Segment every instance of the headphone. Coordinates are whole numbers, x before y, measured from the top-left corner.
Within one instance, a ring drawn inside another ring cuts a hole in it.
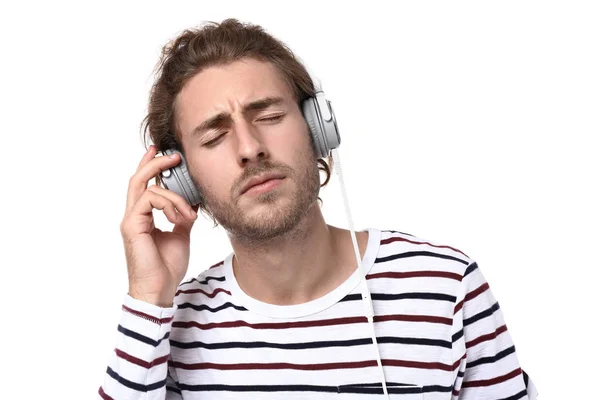
[[[309,129],[316,152],[317,158],[327,157],[331,151],[339,146],[341,141],[340,136],[331,102],[327,100],[323,91],[318,91],[314,97],[310,97],[303,101],[301,108]],[[198,205],[201,201],[201,196],[190,175],[183,155],[180,151],[173,149],[168,149],[163,152],[164,155],[170,155],[177,152],[180,155],[181,161],[178,165],[162,172],[159,177],[165,188],[174,192],[181,196],[192,206]]]

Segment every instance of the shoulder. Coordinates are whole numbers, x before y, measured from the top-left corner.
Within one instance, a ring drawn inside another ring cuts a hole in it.
[[[418,260],[422,260],[424,264],[434,267],[438,265],[452,266],[454,270],[462,275],[466,272],[469,267],[475,264],[475,261],[468,256],[465,252],[455,246],[446,243],[417,236],[407,233],[394,230],[381,230],[380,247],[376,261],[378,263],[384,263],[399,260],[405,260],[411,262]]]
[[[195,277],[190,278],[185,280],[179,285],[176,297],[180,297],[184,294],[199,293],[204,293],[210,296],[215,290],[222,288],[225,279],[224,260],[222,260],[212,265]]]

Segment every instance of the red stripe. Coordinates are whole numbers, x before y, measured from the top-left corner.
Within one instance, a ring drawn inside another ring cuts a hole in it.
[[[495,332],[481,336],[471,341],[466,343],[466,347],[467,349],[483,342],[495,339],[498,336],[502,333],[506,331],[507,331],[507,327],[508,326],[504,325],[500,327],[495,331]]]
[[[277,329],[300,328],[320,326],[327,326],[367,322],[366,317],[348,317],[346,318],[342,318],[326,320],[306,321],[275,323],[260,323],[252,324],[245,321],[230,321],[214,323],[201,324],[194,321],[189,321],[185,322],[181,321],[177,321],[173,323],[173,327],[184,328],[188,328],[195,327],[202,330],[206,330],[216,328],[226,328],[249,327],[255,329]]]
[[[118,349],[114,349],[117,356],[139,366],[149,369],[153,367],[167,362],[169,356],[167,355],[157,358],[151,362],[148,362],[135,357],[128,354]]]
[[[490,288],[488,283],[484,283],[478,288],[469,293],[465,296],[465,301],[468,301],[473,299]]]
[[[458,311],[460,311],[462,309],[464,302],[465,301],[462,301],[458,303],[455,307],[454,311],[454,315],[456,315]]]
[[[457,304],[454,310],[454,316],[463,307],[464,303],[464,302],[469,301],[475,298],[489,289],[489,283],[485,283],[476,289],[466,295],[464,300]]]
[[[460,365],[460,364],[464,358],[465,360],[467,356],[466,353],[452,365],[452,371],[456,370]]]
[[[382,245],[387,244],[398,241],[402,241],[411,243],[416,244],[425,244],[438,248],[445,248],[453,250],[459,253],[465,255],[463,256],[468,257],[466,254],[459,250],[455,248],[449,246],[441,245],[435,245],[429,242],[419,242],[400,237],[390,237],[390,238],[382,240],[380,242]]]
[[[366,316],[351,317],[323,320],[271,323],[258,323],[252,324],[242,320],[202,324],[195,321],[175,321],[172,327],[181,328],[189,328],[194,327],[202,330],[206,330],[216,328],[229,328],[248,327],[254,329],[277,329],[300,328],[354,324],[367,322]],[[387,315],[383,316],[375,316],[374,322],[393,321],[425,322],[434,323],[439,323],[447,325],[452,325],[452,319],[434,316],[418,315]]]
[[[215,268],[219,266],[224,264],[224,261],[221,261],[208,268],[209,269]]]
[[[148,314],[130,308],[124,305],[122,305],[122,309],[125,311],[144,319],[148,320],[155,323],[159,325],[161,324],[168,323],[173,319],[173,316],[166,318],[159,319]]]
[[[516,377],[522,374],[521,368],[517,368],[509,373],[492,379],[463,382],[462,387],[466,388],[471,387],[476,387],[489,386],[501,383]]]
[[[449,272],[439,271],[412,271],[410,272],[387,272],[371,274],[367,275],[366,279],[387,278],[402,278],[425,277],[433,277],[446,278],[456,280],[460,282],[462,280],[462,276],[458,274]]]
[[[180,368],[186,370],[212,369],[221,370],[274,370],[281,369],[304,370],[320,370],[341,369],[360,368],[373,366],[377,365],[376,361],[363,361],[359,362],[348,362],[317,364],[307,364],[275,363],[247,363],[229,364],[203,363],[187,364],[179,362],[170,362],[169,365],[176,368]]]
[[[375,322],[390,321],[400,321],[419,322],[438,323],[452,326],[452,318],[447,318],[434,316],[418,315],[387,315],[385,316],[375,316],[374,319]]]
[[[413,368],[433,370],[453,371],[453,366],[445,364],[438,362],[420,362],[414,361],[392,360],[382,360],[382,365],[392,366]]]
[[[466,352],[462,357],[453,364],[454,368],[455,369],[459,367],[462,360],[466,359],[467,355]],[[453,396],[454,396],[458,397],[460,393],[461,388],[459,386],[458,390],[456,387],[453,387],[453,391],[452,392]],[[463,377],[458,378],[457,376],[457,380],[460,379],[461,383],[463,378]],[[454,384],[456,385],[456,380]]]
[[[222,288],[216,288],[212,293],[208,293],[201,289],[197,289],[179,290],[177,291],[175,296],[177,296],[180,294],[188,294],[201,293],[205,295],[210,298],[214,298],[217,294],[222,292],[231,295],[231,292],[228,291]]]
[[[172,367],[188,370],[213,369],[218,370],[285,370],[283,369],[314,371],[342,369],[352,369],[370,367],[376,367],[378,363],[374,360],[364,360],[366,361],[312,364],[274,363],[243,363],[229,364],[207,363],[196,363],[190,364],[179,362],[171,362],[168,364]],[[391,366],[435,370],[451,371],[453,366],[437,362],[424,362],[383,359],[382,364],[386,366]]]
[[[114,399],[106,394],[103,390],[102,386],[101,386],[98,391],[98,393],[102,399],[107,400],[114,400]]]

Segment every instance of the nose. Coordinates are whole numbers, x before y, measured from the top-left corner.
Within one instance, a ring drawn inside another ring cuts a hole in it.
[[[262,140],[260,131],[252,124],[247,121],[241,121],[235,126],[236,131],[238,159],[238,163],[243,167],[249,163],[258,162],[264,159],[268,158],[268,152]]]

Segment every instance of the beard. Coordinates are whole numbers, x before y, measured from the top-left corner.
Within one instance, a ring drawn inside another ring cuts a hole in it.
[[[258,163],[248,165],[240,177],[232,187],[229,200],[225,201],[211,196],[210,192],[197,185],[206,208],[216,222],[222,226],[230,235],[243,242],[258,244],[292,232],[299,224],[317,200],[320,186],[320,179],[318,166],[313,148],[311,152],[296,153],[299,167],[295,169],[283,164],[265,160]],[[262,211],[250,213],[245,211],[239,204],[242,197],[235,197],[239,187],[250,178],[258,174],[271,171],[275,171],[285,174],[284,182],[288,180],[288,188],[283,192],[281,186],[251,198],[252,203],[262,205]]]

